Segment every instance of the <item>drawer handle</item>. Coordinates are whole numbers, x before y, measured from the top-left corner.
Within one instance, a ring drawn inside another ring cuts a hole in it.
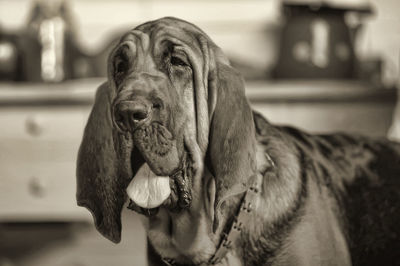
[[[41,135],[43,131],[43,127],[41,122],[39,118],[34,116],[31,116],[26,119],[26,131],[32,136],[37,136]]]
[[[36,177],[32,177],[29,182],[29,190],[31,195],[38,198],[45,196],[46,192],[46,185],[43,179]]]

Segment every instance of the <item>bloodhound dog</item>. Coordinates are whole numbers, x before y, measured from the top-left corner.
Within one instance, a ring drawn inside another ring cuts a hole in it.
[[[361,265],[400,265],[400,145],[383,139],[375,140],[364,137],[341,134],[327,135],[312,135],[290,127],[274,126],[259,114],[252,110],[245,96],[243,79],[230,65],[225,55],[202,30],[191,24],[175,18],[165,18],[140,25],[124,35],[108,58],[108,81],[98,88],[93,108],[86,126],[77,161],[77,203],[91,210],[97,230],[114,243],[120,242],[121,226],[121,211],[124,205],[141,214],[148,237],[148,259],[150,265]]]

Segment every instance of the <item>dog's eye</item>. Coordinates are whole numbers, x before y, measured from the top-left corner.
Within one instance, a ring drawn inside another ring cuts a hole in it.
[[[128,67],[128,63],[125,60],[117,59],[115,63],[115,73],[118,74],[122,74],[126,72]]]
[[[187,66],[187,63],[182,59],[176,56],[171,56],[170,63],[175,66]]]
[[[119,57],[117,57],[114,62],[114,79],[117,86],[118,87],[121,83],[129,68],[129,65],[127,61]]]

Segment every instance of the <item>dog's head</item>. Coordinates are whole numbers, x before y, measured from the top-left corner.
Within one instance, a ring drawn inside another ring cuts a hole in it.
[[[87,124],[78,157],[77,182],[77,200],[79,205],[87,207],[93,214],[97,229],[105,236],[115,242],[119,242],[121,227],[120,213],[125,202],[130,199],[130,208],[149,215],[149,220],[156,219],[158,210],[173,220],[185,219],[195,224],[199,220],[189,220],[200,217],[205,221],[207,233],[217,232],[221,231],[224,212],[223,204],[230,196],[239,194],[247,189],[247,178],[255,171],[254,150],[254,128],[251,110],[245,97],[242,77],[229,66],[228,60],[206,34],[192,24],[173,18],[165,18],[143,24],[124,35],[109,57],[108,66],[108,81],[98,89],[94,105]]]

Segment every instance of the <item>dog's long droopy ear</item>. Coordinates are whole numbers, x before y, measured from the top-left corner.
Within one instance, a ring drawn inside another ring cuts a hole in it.
[[[83,139],[79,151],[77,165],[77,202],[79,206],[83,206],[90,210],[93,216],[97,230],[110,240],[116,243],[120,242],[121,234],[121,210],[126,198],[124,189],[126,188],[128,171],[124,170],[124,165],[129,165],[130,155],[126,157],[126,152],[120,151],[121,147],[128,149],[131,147],[131,143],[115,143],[120,141],[125,142],[130,142],[126,138],[113,137],[112,128],[111,111],[112,91],[106,82],[98,88],[93,108],[90,115],[85,129]]]
[[[249,178],[256,172],[255,149],[255,130],[251,108],[245,96],[244,86],[244,82],[240,74],[229,65],[219,49],[214,52],[215,68],[210,68],[208,79],[208,93],[209,99],[216,99],[215,107],[212,113],[211,120],[208,151],[213,172],[215,176],[216,187],[215,210],[214,231],[217,229],[223,202],[230,197],[246,191],[249,185]]]

